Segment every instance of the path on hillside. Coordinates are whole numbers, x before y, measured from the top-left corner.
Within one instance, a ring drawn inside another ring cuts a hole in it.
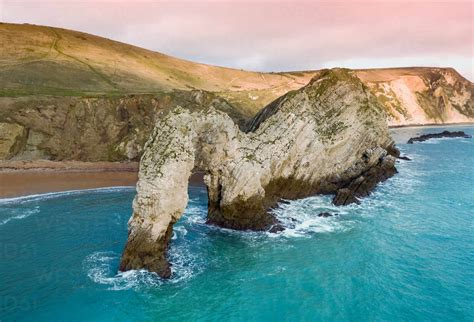
[[[118,90],[118,86],[108,77],[104,74],[99,71],[91,65],[84,61],[76,57],[66,53],[62,50],[60,49],[59,45],[59,41],[63,39],[61,35],[54,29],[50,28],[56,36],[56,38],[54,42],[53,43],[53,47],[57,52],[86,66],[108,84],[115,90]]]

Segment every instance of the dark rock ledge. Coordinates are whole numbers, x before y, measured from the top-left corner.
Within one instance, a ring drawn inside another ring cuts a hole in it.
[[[454,131],[452,132],[448,131],[444,131],[439,133],[427,134],[416,137],[410,138],[407,143],[412,144],[416,142],[422,142],[435,138],[472,138],[472,136],[465,133],[466,132],[460,131]]]

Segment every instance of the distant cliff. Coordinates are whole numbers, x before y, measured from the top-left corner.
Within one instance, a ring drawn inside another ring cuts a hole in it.
[[[389,125],[432,124],[474,122],[474,84],[464,78],[452,68],[399,68],[397,69],[388,69],[357,71],[358,77],[368,85],[371,90],[385,107],[387,112]]]
[[[226,113],[241,125],[258,113],[262,108],[286,93],[299,89],[325,71],[312,71],[269,73],[251,72],[196,63],[84,33],[51,27],[0,23],[0,42],[3,48],[0,52],[0,159],[40,159],[98,161],[137,160],[156,119],[164,111],[177,105],[192,109],[200,99],[225,101]],[[451,68],[396,68],[386,69],[355,70],[356,74],[386,109],[388,125],[474,122],[474,85]]]

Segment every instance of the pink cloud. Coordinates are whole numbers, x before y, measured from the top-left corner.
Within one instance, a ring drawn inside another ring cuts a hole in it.
[[[369,67],[372,61],[374,67],[398,65],[398,61],[411,65],[455,66],[463,75],[473,79],[472,61],[473,53],[473,11],[471,2],[409,1],[295,1],[290,2],[272,1],[158,1],[44,1],[4,0],[0,17],[3,21],[36,23],[57,26],[85,31],[191,60],[220,65],[258,70],[281,70],[316,69],[333,64],[342,64],[351,67]]]

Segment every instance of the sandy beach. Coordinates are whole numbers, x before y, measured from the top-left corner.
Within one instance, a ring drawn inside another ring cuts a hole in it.
[[[71,190],[97,188],[117,186],[134,186],[138,178],[138,163],[92,162],[78,162],[74,161],[60,162],[46,161],[42,160],[40,161],[12,161],[0,162],[0,198],[5,198],[35,194]]]
[[[0,198],[7,198],[52,192],[121,186],[135,186],[138,179],[138,162],[90,162],[37,160],[39,161],[6,161],[0,162]],[[195,185],[203,185],[203,173],[194,173],[190,179],[190,184]]]
[[[0,172],[0,198],[5,198],[52,192],[97,188],[117,186],[135,186],[137,179],[137,172],[41,172],[37,171],[25,172],[15,171],[17,172]]]

